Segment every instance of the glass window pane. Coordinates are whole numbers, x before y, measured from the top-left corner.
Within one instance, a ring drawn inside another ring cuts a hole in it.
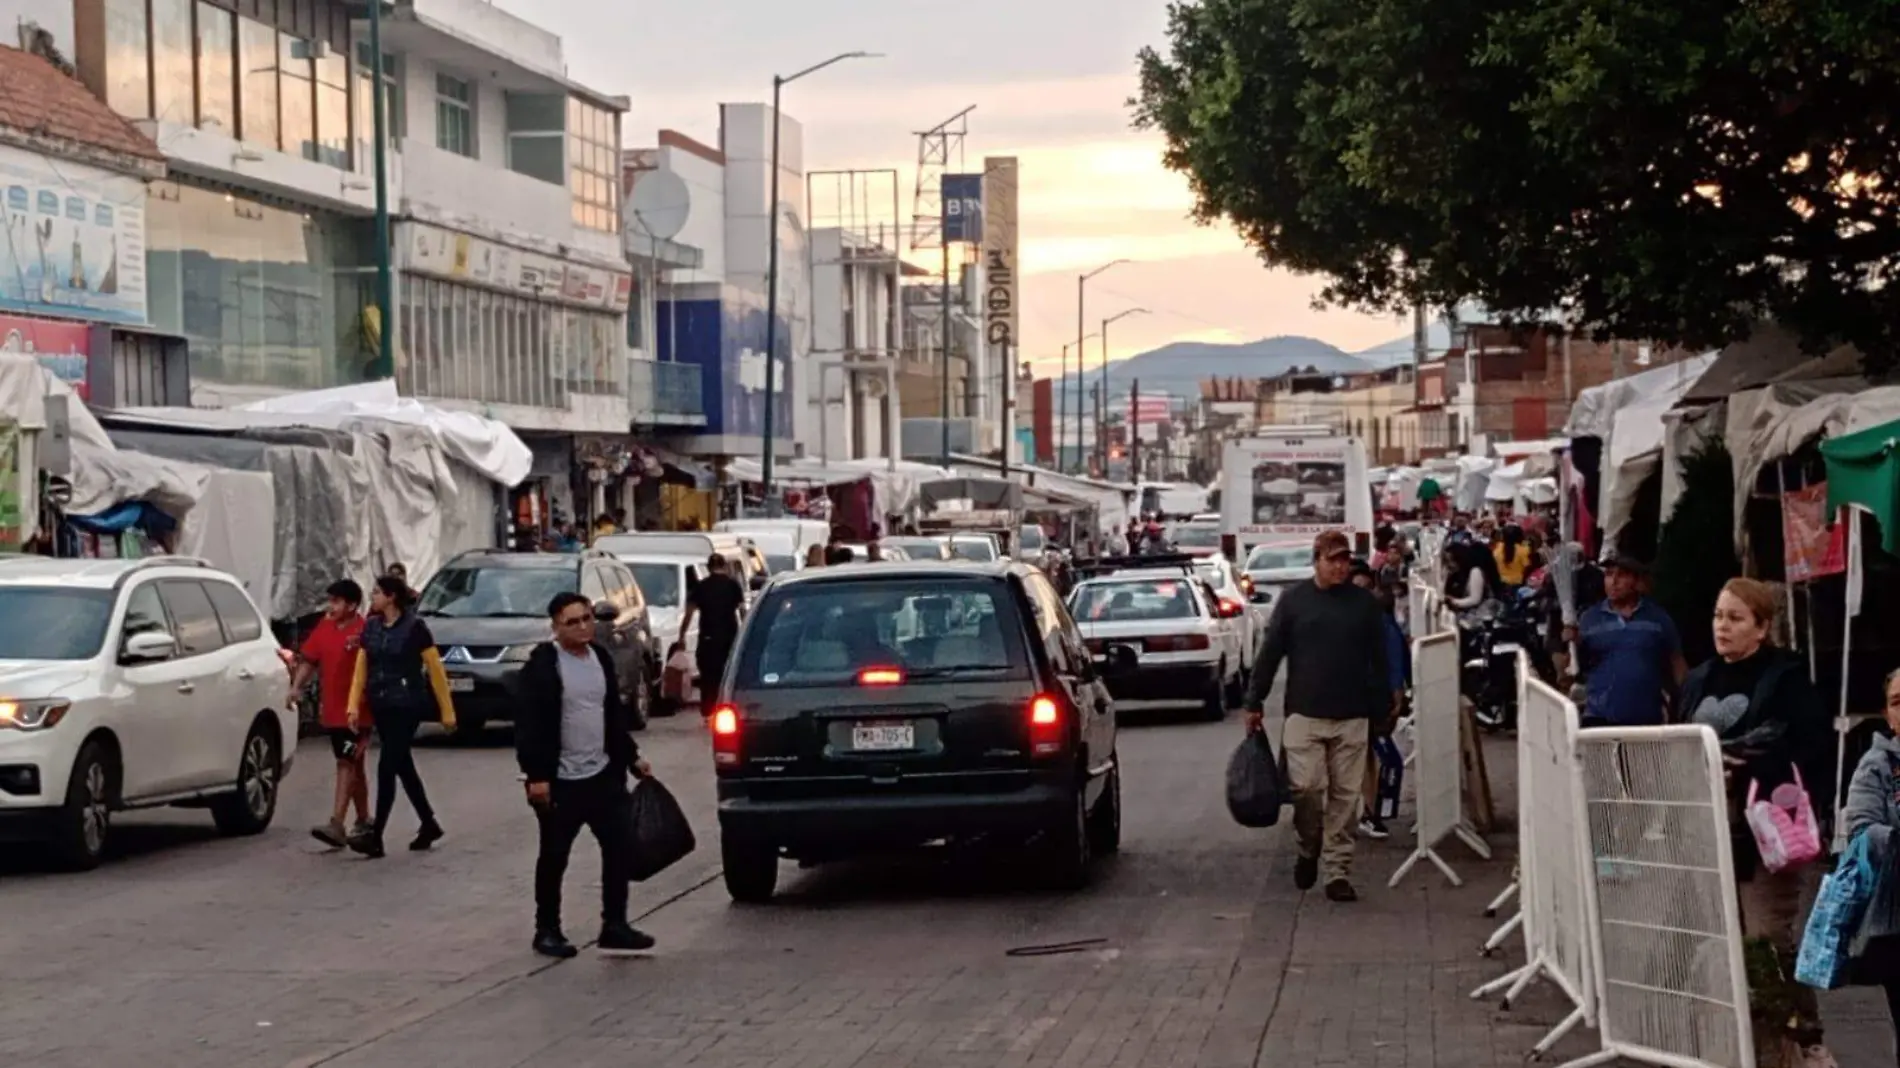
[[[234,137],[237,131],[234,82],[235,48],[234,16],[229,12],[201,1],[197,6],[199,126],[219,129]]]
[[[282,109],[282,138],[285,152],[308,159],[316,159],[316,141],[313,69],[311,59],[296,57],[300,53],[307,57],[312,49],[304,41],[283,34],[280,38],[280,54]]]
[[[145,0],[105,0],[106,102],[119,113],[130,118],[148,118],[151,113],[148,40]]]
[[[347,62],[342,54],[333,51],[316,61],[317,93],[316,103],[317,137],[319,147],[318,160],[341,169],[348,169],[350,164],[350,116]]]
[[[189,125],[195,123],[195,102],[193,74],[193,57],[194,47],[190,0],[151,0],[150,6],[154,71],[153,84],[153,116],[158,119]]]
[[[278,35],[273,27],[247,18],[239,18],[238,23],[242,95],[240,112],[243,140],[258,147],[274,150],[278,148]]]
[[[560,136],[529,135],[517,135],[510,139],[510,168],[516,172],[554,184],[559,185],[563,171],[562,142]]]
[[[554,94],[506,93],[506,125],[511,132],[546,132],[561,133],[564,128],[564,112],[563,97]]]

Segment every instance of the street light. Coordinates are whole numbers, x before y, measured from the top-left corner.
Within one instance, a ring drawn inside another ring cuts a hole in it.
[[[1057,470],[1062,471],[1066,434],[1068,386],[1068,354],[1071,349],[1076,349],[1076,376],[1079,383],[1084,374],[1084,354],[1080,347],[1081,342],[1098,336],[1092,334],[1075,342],[1064,343],[1062,350],[1062,372],[1057,384],[1061,402],[1057,423],[1055,461]],[[1080,406],[1079,401],[1076,408],[1078,453],[1082,436],[1080,424]]]
[[[1138,307],[1125,310],[1102,321],[1101,328],[1102,356],[1100,386],[1101,398],[1098,420],[1098,448],[1102,475],[1106,479],[1108,468],[1108,439],[1106,419],[1110,401],[1108,374],[1109,352],[1108,327],[1113,323],[1130,316],[1149,313],[1149,309]],[[1131,434],[1137,429],[1131,425]]]
[[[387,130],[384,56],[381,39],[383,7],[389,0],[369,0],[348,5],[353,18],[359,6],[364,9],[368,22],[371,77],[371,101],[373,113],[374,225],[376,252],[376,301],[378,312],[378,354],[372,365],[374,378],[395,377],[392,318],[393,302],[393,282],[391,258],[391,221],[388,202],[387,173]]]
[[[1086,282],[1092,278],[1105,272],[1115,266],[1131,262],[1128,258],[1119,258],[1078,277],[1077,339],[1078,361],[1079,365],[1083,346],[1085,326],[1084,320],[1085,290]],[[1079,460],[1083,447],[1080,432],[1080,417],[1082,406],[1081,376],[1077,375],[1075,403],[1077,418],[1077,443]]]
[[[774,470],[774,428],[778,277],[779,265],[778,221],[780,169],[781,94],[783,86],[847,59],[877,58],[882,54],[858,51],[840,54],[788,76],[773,77],[771,169],[768,210],[770,215],[767,283],[766,363],[764,393],[762,479],[768,514],[777,511],[772,491]]]

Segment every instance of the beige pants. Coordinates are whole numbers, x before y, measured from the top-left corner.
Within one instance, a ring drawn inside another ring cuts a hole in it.
[[[1330,720],[1295,714],[1287,716],[1282,742],[1295,808],[1295,826],[1301,858],[1320,858],[1324,881],[1350,878],[1362,780],[1365,773],[1370,725],[1366,719]]]

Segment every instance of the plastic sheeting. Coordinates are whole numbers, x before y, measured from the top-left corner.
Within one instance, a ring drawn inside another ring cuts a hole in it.
[[[1565,429],[1567,437],[1592,437],[1606,439],[1610,436],[1616,412],[1660,391],[1673,389],[1671,404],[1689,391],[1714,362],[1718,354],[1711,352],[1581,390],[1573,404]]]
[[[1726,439],[1735,470],[1735,547],[1738,554],[1743,551],[1743,521],[1747,500],[1764,465],[1796,452],[1802,445],[1818,437],[1832,437],[1900,419],[1900,385],[1865,389],[1860,378],[1792,383],[1781,383],[1739,394],[1729,399]]]
[[[183,555],[200,557],[233,574],[258,605],[271,605],[275,574],[276,508],[274,482],[268,473],[222,469],[211,471],[204,498],[187,516],[179,532],[177,551]]]
[[[1607,544],[1613,542],[1632,517],[1640,486],[1662,466],[1665,435],[1664,416],[1689,392],[1717,358],[1715,353],[1707,353],[1583,391],[1572,409],[1569,428],[1574,436],[1591,436],[1604,441],[1599,496],[1599,524]]]
[[[885,458],[826,462],[800,461],[774,464],[774,481],[780,485],[797,484],[829,487],[867,480],[871,482],[876,507],[880,516],[909,514],[919,503],[918,487],[921,483],[946,477],[950,473],[942,467],[900,460],[893,469]],[[757,483],[763,479],[762,468],[756,459],[734,459],[727,467],[728,475],[740,481]]]
[[[399,395],[393,380],[386,379],[361,384],[293,394],[260,401],[233,409],[236,414],[280,419],[277,425],[317,426],[343,430],[361,429],[365,422],[399,424],[423,430],[444,454],[465,464],[501,486],[513,487],[528,477],[533,458],[528,447],[510,428],[499,422],[469,413],[439,409]]]

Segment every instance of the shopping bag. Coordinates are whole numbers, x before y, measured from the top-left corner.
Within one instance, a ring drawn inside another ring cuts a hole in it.
[[[1797,955],[1794,977],[1799,982],[1818,989],[1835,989],[1844,984],[1849,963],[1848,948],[1875,889],[1876,875],[1868,855],[1867,835],[1863,833],[1855,836],[1841,856],[1835,870],[1823,879],[1808,919]]]
[[[1404,756],[1394,739],[1388,735],[1373,740],[1372,747],[1378,766],[1376,801],[1376,815],[1381,821],[1398,818],[1403,783]]]
[[[1745,819],[1757,844],[1764,866],[1771,872],[1779,872],[1809,863],[1820,857],[1822,851],[1818,824],[1798,767],[1794,771],[1794,781],[1777,787],[1767,801],[1758,799],[1759,780],[1751,780],[1744,808]]]
[[[1228,764],[1226,783],[1227,806],[1234,820],[1242,826],[1253,828],[1270,828],[1276,824],[1286,797],[1283,770],[1264,731],[1250,731],[1233,753]]]
[[[637,782],[629,802],[631,810],[631,838],[628,867],[629,877],[634,882],[645,881],[692,853],[696,847],[696,839],[682,809],[672,794],[658,780],[648,777]]]

